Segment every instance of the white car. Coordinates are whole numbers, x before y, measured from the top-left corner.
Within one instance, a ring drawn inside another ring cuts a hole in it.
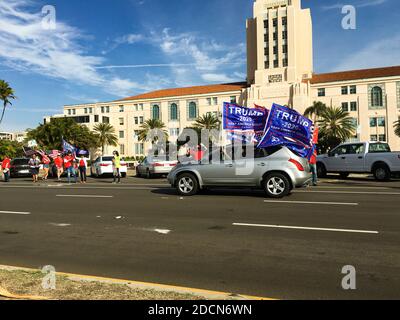
[[[166,161],[165,159],[146,157],[136,168],[137,177],[146,177],[148,180],[154,176],[168,175],[171,171],[178,163],[178,161]]]
[[[317,161],[318,176],[322,178],[326,177],[327,173],[339,173],[341,178],[345,178],[352,173],[372,173],[377,181],[386,181],[390,179],[392,175],[400,173],[400,152],[391,152],[389,145],[387,143],[377,142],[361,142],[359,143],[346,143],[340,145],[325,155],[318,156]]]
[[[113,156],[101,156],[103,157],[99,157],[92,163],[91,168],[91,176],[101,177],[102,176],[106,174],[110,174],[112,175],[114,171],[113,166]],[[121,160],[121,165],[120,172],[122,177],[126,177],[127,175],[127,165],[124,159],[122,157]]]

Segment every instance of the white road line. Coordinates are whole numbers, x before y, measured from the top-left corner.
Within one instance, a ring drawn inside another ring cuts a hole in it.
[[[297,190],[292,192],[297,193],[318,193],[337,194],[362,194],[381,195],[400,195],[400,193],[381,192],[364,192],[358,191],[360,192],[352,191],[319,191],[307,190],[301,191]]]
[[[29,215],[32,213],[28,212],[22,212],[6,211],[0,211],[1,214],[9,214],[24,215]]]
[[[379,234],[379,232],[377,231],[361,230],[341,229],[323,228],[303,227],[293,226],[273,225],[254,224],[240,223],[233,223],[234,226],[238,226],[257,227],[271,228],[288,229],[306,230],[319,231],[342,232],[351,233],[355,233],[374,234]]]
[[[87,198],[113,198],[113,196],[94,195],[56,195],[56,197],[70,197]]]
[[[270,200],[264,200],[265,203],[282,203],[291,204],[289,203],[296,204],[303,204],[322,205],[334,205],[353,206],[357,206],[360,204],[358,203],[350,203],[332,202],[321,202],[303,201],[288,201]]]

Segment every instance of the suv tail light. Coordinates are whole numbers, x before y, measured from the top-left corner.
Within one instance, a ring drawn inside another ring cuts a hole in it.
[[[100,164],[101,167],[108,167],[110,165],[108,164]]]
[[[165,166],[161,163],[154,163],[153,166],[156,167],[162,167]]]
[[[297,168],[300,171],[305,171],[305,170],[302,164],[296,160],[292,159],[290,159],[289,162],[293,163]]]

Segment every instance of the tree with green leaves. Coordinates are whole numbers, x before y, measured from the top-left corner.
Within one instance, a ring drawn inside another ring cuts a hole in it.
[[[14,91],[6,81],[2,80],[0,80],[0,99],[3,103],[3,107],[0,119],[0,125],[2,122],[4,117],[5,111],[8,105],[12,105],[11,100],[16,99],[16,97],[14,93]]]
[[[65,140],[79,148],[88,150],[99,147],[97,137],[86,126],[78,124],[74,119],[68,118],[53,118],[51,121],[45,124],[41,124],[35,129],[28,129],[27,136],[27,140],[36,140],[41,148],[48,150],[62,150],[62,140]]]
[[[107,145],[112,146],[117,146],[118,144],[118,138],[116,134],[115,133],[115,128],[111,125],[107,123],[99,123],[101,124],[97,124],[94,128],[94,132],[97,140],[98,145],[101,146],[102,151],[102,155],[104,155],[105,146]]]
[[[150,119],[146,121],[141,126],[138,135],[138,140],[142,142],[143,142],[147,141],[150,136],[151,131],[152,132],[160,134],[164,134],[166,142],[168,139],[168,132],[167,132],[165,124],[161,121],[157,119]],[[154,137],[153,136],[152,141],[153,144],[158,141],[158,137]]]
[[[316,123],[317,121],[323,114],[327,109],[327,105],[319,101],[315,101],[312,106],[311,106],[305,110],[304,115],[306,117],[312,118],[313,122]]]
[[[10,158],[22,157],[24,155],[22,147],[23,147],[22,144],[15,141],[4,140],[0,140],[0,162],[6,155]]]
[[[400,120],[396,121],[394,124],[395,133],[399,138],[400,136]]]
[[[320,114],[320,118],[318,124],[320,129],[319,134],[319,146],[320,150],[324,153],[329,149],[333,149],[333,148],[349,139],[354,135],[356,131],[356,127],[349,113],[344,111],[340,108],[336,107],[329,107]]]
[[[220,124],[221,124],[219,120],[214,114],[208,113],[207,114],[200,117],[196,119],[195,124],[194,122],[194,127],[200,129],[205,129],[210,130],[214,129],[219,130],[220,128]]]

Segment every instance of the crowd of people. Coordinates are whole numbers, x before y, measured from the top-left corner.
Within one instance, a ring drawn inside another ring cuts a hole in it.
[[[59,153],[56,157],[52,158],[44,153],[33,154],[30,158],[28,164],[33,183],[38,183],[40,170],[42,168],[43,172],[41,179],[47,181],[50,174],[52,164],[54,168],[51,173],[57,175],[57,181],[62,182],[61,177],[65,172],[67,175],[68,183],[71,184],[71,182],[78,183],[78,178],[81,184],[87,184],[87,174],[88,164],[86,159],[83,155],[78,156],[71,152],[67,152],[66,154]],[[113,183],[121,183],[121,175],[120,171],[121,165],[121,158],[117,150],[113,154],[113,167],[114,175]],[[0,168],[2,172],[4,182],[10,182],[10,175],[12,160],[6,155],[0,164]]]

